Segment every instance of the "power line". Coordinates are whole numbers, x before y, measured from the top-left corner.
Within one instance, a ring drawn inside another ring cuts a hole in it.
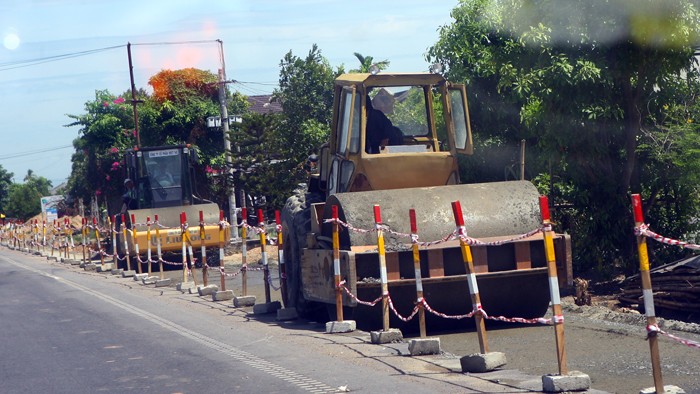
[[[0,63],[0,71],[2,71],[32,66],[45,63],[63,60],[83,56],[125,47],[125,45],[120,45],[118,46],[114,46],[101,48],[70,53],[39,58],[17,61]]]
[[[73,145],[67,145],[65,146],[55,147],[51,148],[47,148],[36,150],[10,154],[4,156],[0,156],[0,160],[4,160],[27,156],[37,154],[49,152],[73,147]]]

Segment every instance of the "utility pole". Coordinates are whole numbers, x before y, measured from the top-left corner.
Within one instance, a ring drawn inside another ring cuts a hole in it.
[[[231,233],[234,240],[238,240],[237,211],[235,183],[234,181],[234,170],[232,160],[232,154],[229,121],[226,96],[226,83],[225,66],[223,44],[222,40],[216,40],[219,42],[220,50],[221,69],[218,70],[219,84],[219,95],[221,124],[224,136],[224,141],[225,159],[227,171],[227,181],[230,182],[230,189],[228,190],[230,222],[232,229]],[[245,207],[245,200],[239,202],[240,207]]]
[[[137,104],[142,101],[136,100],[136,91],[134,79],[133,70],[131,51],[131,45],[128,41],[127,47],[129,67],[130,78],[131,86],[132,102],[134,122],[134,132],[136,139],[137,147],[141,147],[139,130],[138,129],[138,119]]]

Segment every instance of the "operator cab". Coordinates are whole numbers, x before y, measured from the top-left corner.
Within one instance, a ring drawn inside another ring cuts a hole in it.
[[[192,187],[190,174],[192,161],[195,160],[193,150],[184,145],[162,147],[152,147],[137,149],[129,149],[126,153],[126,160],[128,177],[134,181],[137,195],[137,209],[192,205]]]

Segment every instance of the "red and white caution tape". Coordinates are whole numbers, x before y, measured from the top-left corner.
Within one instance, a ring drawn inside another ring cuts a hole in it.
[[[647,330],[648,336],[654,333],[658,333],[666,336],[673,340],[683,344],[689,347],[700,349],[700,343],[692,340],[682,338],[668,333],[662,330],[656,325],[648,325]]]
[[[674,246],[678,246],[682,248],[697,250],[700,250],[700,245],[665,237],[658,234],[650,230],[648,224],[643,224],[638,227],[634,228],[635,235],[640,236],[645,236],[654,240],[658,242]]]

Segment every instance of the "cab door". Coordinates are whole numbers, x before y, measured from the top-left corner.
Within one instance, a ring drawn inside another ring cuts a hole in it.
[[[355,87],[344,87],[342,91],[338,109],[337,130],[335,130],[336,144],[334,151],[332,153],[331,165],[327,181],[328,193],[331,194],[348,191],[349,183],[355,169],[354,163],[348,159],[348,154],[359,152],[360,146],[360,105],[359,96],[356,92]]]
[[[447,101],[446,121],[451,125],[454,145],[458,153],[467,154],[473,154],[472,132],[471,132],[469,115],[467,98],[465,85],[461,84],[449,84],[447,90],[448,90]]]

